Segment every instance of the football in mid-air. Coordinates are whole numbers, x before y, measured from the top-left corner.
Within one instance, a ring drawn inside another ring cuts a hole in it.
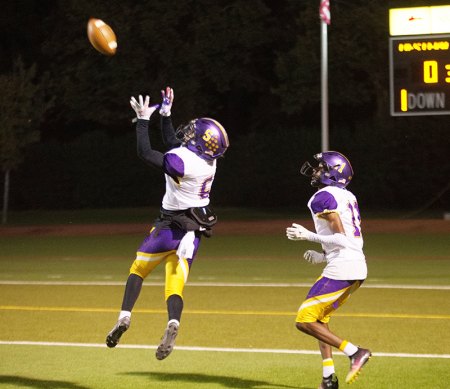
[[[117,41],[116,36],[114,32],[111,27],[101,20],[96,18],[92,18],[88,20],[87,29],[87,34],[90,42],[95,49],[101,53],[105,55],[111,56],[116,53],[117,45]]]

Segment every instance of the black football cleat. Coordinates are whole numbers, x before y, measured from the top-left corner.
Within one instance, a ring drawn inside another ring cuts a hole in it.
[[[166,358],[172,352],[178,332],[179,325],[173,322],[169,323],[165,331],[160,344],[157,349],[155,355],[158,360],[162,360]]]
[[[334,373],[328,377],[324,378],[323,379],[318,389],[337,389],[339,388],[338,377]]]
[[[126,316],[119,320],[118,320],[116,324],[106,337],[106,344],[109,348],[113,348],[114,347],[118,344],[120,339],[123,334],[123,333],[127,331],[130,325],[130,317]]]

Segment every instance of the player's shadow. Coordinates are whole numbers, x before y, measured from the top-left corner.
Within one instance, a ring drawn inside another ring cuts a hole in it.
[[[67,381],[49,380],[44,380],[26,377],[22,376],[4,375],[0,375],[0,385],[5,384],[13,385],[19,387],[24,387],[42,389],[89,389],[89,387],[84,386],[72,383]]]
[[[206,384],[214,384],[221,385],[226,388],[242,389],[251,388],[275,388],[298,388],[297,386],[279,385],[264,381],[244,379],[236,377],[200,374],[196,373],[172,373],[150,372],[129,372],[124,374],[132,376],[148,376],[149,380],[154,381],[168,382],[173,381],[189,383]]]

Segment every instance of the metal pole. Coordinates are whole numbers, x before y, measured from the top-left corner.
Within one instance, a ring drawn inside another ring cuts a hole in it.
[[[321,24],[321,93],[322,97],[321,102],[321,131],[322,139],[321,146],[323,152],[329,150],[329,140],[328,107],[328,61],[327,38],[327,25],[322,19]]]
[[[10,178],[10,171],[8,168],[4,173],[4,185],[3,198],[2,219],[2,224],[6,224],[7,222],[8,207],[9,199]]]

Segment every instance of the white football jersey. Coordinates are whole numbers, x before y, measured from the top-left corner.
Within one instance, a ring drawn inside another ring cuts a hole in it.
[[[216,161],[206,161],[185,147],[180,147],[171,150],[164,155],[164,166],[166,185],[166,191],[162,201],[162,207],[167,210],[183,210],[193,207],[199,207],[208,205],[210,201],[209,196],[216,170]]]
[[[329,278],[339,280],[364,280],[367,276],[367,267],[363,250],[363,238],[361,228],[361,220],[357,200],[355,196],[348,190],[332,186],[328,186],[317,191],[311,198],[308,203],[314,222],[317,234],[322,235],[332,235],[333,233],[327,221],[320,216],[331,212],[337,212],[342,222],[349,243],[345,248],[332,244],[321,244],[325,253],[327,264],[323,271],[322,275]]]

